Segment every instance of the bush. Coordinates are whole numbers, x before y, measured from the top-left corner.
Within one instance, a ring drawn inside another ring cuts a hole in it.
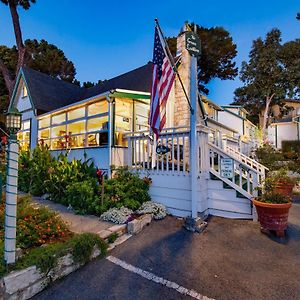
[[[52,243],[65,240],[71,236],[71,232],[69,231],[67,226],[56,213],[45,207],[35,208],[30,205],[30,198],[26,197],[18,198],[17,215],[17,248],[26,249],[40,246],[40,245]],[[0,238],[4,239],[4,228],[5,208],[4,199],[0,206]]]
[[[150,201],[148,202],[143,203],[139,210],[136,211],[137,214],[152,214],[154,218],[154,219],[158,220],[162,219],[166,217],[167,213],[166,207],[162,204]]]
[[[91,179],[89,180],[85,180],[81,182],[75,182],[71,183],[67,186],[66,193],[66,201],[77,213],[82,214],[90,214],[95,213],[96,205],[100,200],[96,195],[97,193],[97,184],[96,179]]]
[[[258,159],[259,163],[263,164],[265,166],[271,170],[276,170],[279,166],[280,162],[284,160],[284,158],[281,152],[279,151],[278,151],[269,144],[264,144],[263,146],[259,147],[256,151],[256,155]]]
[[[287,153],[296,153],[296,154],[300,152],[300,142],[299,140],[296,140],[292,141],[282,141],[282,151],[284,154]]]
[[[112,208],[102,214],[100,217],[101,220],[106,221],[112,222],[118,224],[125,224],[128,219],[133,212],[133,211],[125,207],[120,207],[122,208]]]

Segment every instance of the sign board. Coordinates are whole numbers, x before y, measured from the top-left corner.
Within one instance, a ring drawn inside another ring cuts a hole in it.
[[[220,171],[221,177],[226,178],[233,178],[234,174],[233,165],[233,159],[229,158],[221,158],[221,166]]]
[[[190,55],[195,57],[200,56],[201,52],[201,45],[200,40],[196,34],[194,32],[188,31],[185,35],[185,46],[188,51]]]

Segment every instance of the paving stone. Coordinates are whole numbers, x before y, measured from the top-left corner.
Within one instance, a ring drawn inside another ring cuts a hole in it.
[[[114,233],[116,232],[120,232],[124,233],[126,231],[127,225],[128,224],[123,224],[119,225],[115,225],[107,229],[110,231]]]
[[[112,232],[108,230],[102,230],[97,233],[102,239],[105,239],[112,234]]]

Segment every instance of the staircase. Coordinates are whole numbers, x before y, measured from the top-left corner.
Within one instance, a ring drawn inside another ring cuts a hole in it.
[[[251,219],[253,216],[253,210],[252,199],[257,196],[257,189],[262,183],[265,177],[265,174],[268,169],[263,165],[232,148],[226,146],[226,149],[222,149],[214,144],[208,142],[209,154],[210,156],[209,161],[210,165],[209,169],[210,177],[208,183],[208,206],[211,214],[225,217],[236,218],[247,218]],[[234,176],[231,178],[222,178],[220,167],[222,158],[231,158],[233,161]]]

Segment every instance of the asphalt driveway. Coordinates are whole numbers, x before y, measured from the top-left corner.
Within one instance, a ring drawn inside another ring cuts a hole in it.
[[[201,295],[216,299],[300,299],[300,201],[296,201],[291,211],[287,233],[285,238],[270,237],[260,233],[258,224],[250,221],[240,220],[232,220],[214,217],[210,218],[208,228],[201,234],[192,234],[182,228],[183,220],[169,217],[162,221],[153,222],[138,235],[133,237],[119,247],[109,253],[110,257],[120,260],[123,266],[106,259],[93,261],[81,269],[37,295],[34,299],[167,299],[192,299],[192,297],[184,295],[184,291],[163,285],[157,278],[161,278],[177,284],[189,291],[194,290],[196,299],[205,299]],[[148,275],[143,277],[139,272]]]

